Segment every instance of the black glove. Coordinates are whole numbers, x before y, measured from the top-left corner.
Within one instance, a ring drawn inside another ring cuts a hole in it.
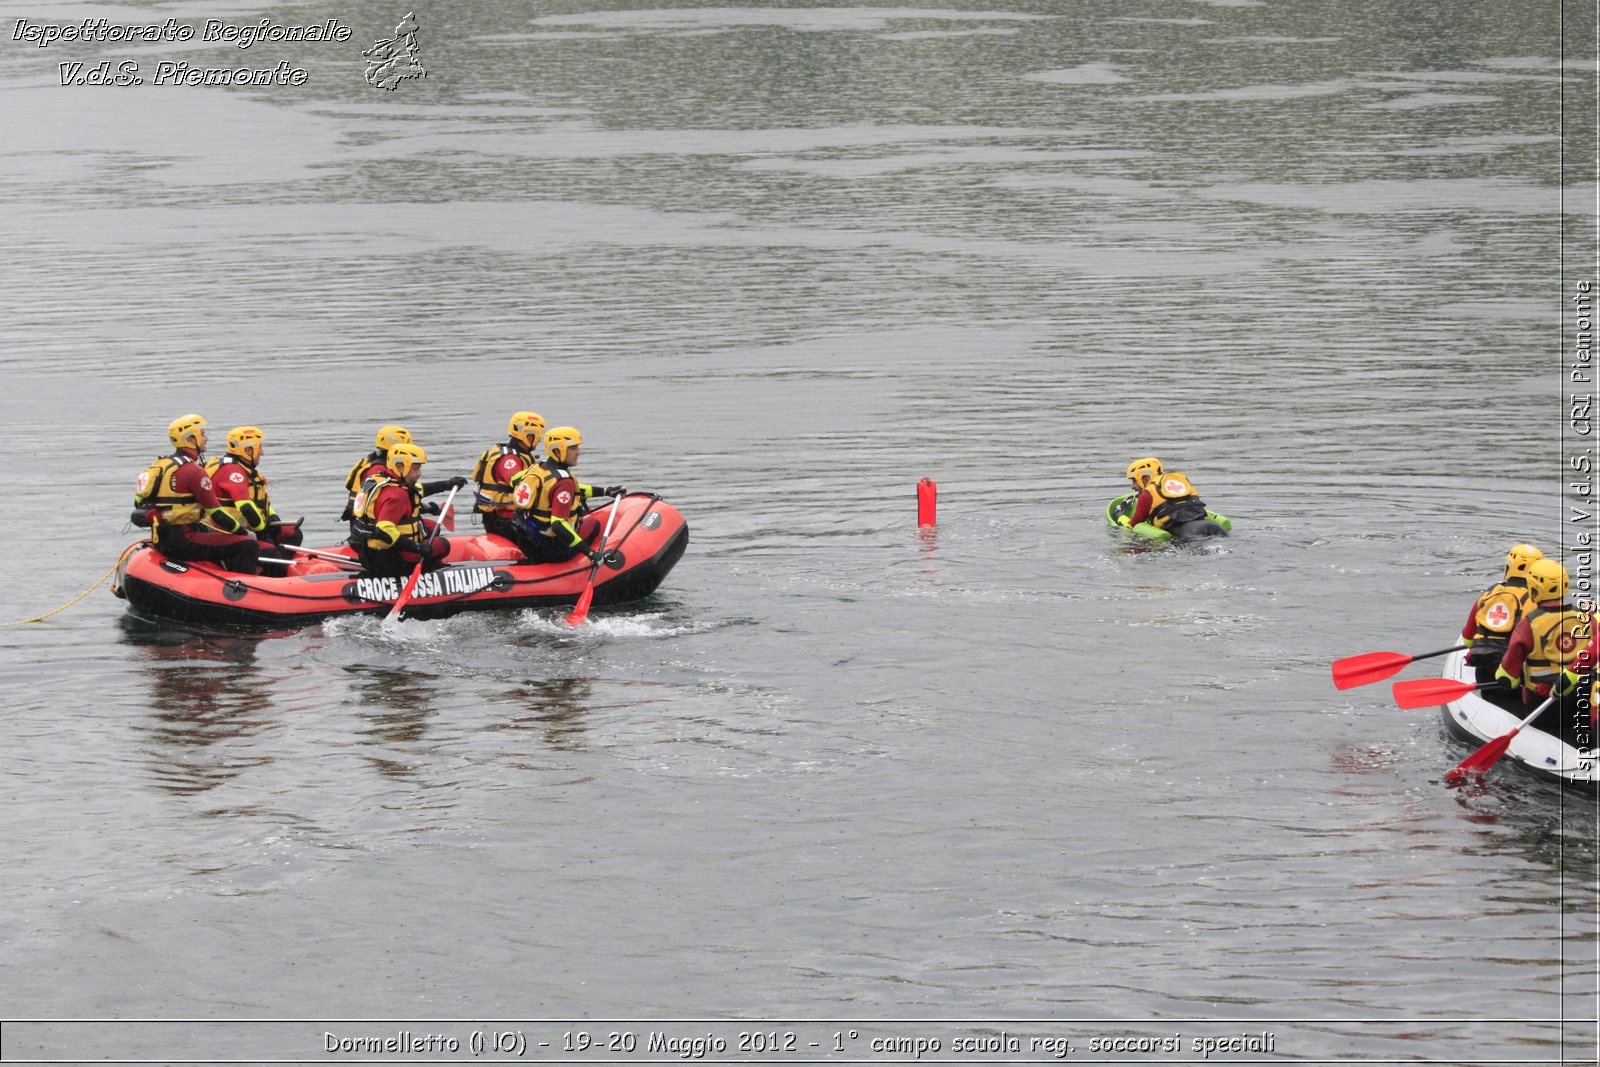
[[[626,487],[621,485],[614,485],[602,488],[600,495],[615,498],[623,496],[627,493]]]
[[[146,509],[135,509],[130,516],[130,521],[134,526],[149,529],[153,524]]]
[[[431,515],[437,515],[441,513],[442,507],[438,502],[428,501],[423,504],[420,509],[422,514]]]
[[[240,534],[246,529],[237,515],[224,507],[205,509],[205,517],[208,523],[216,530],[227,534]]]
[[[244,526],[253,531],[260,531],[266,528],[267,520],[259,507],[253,500],[244,500],[236,504],[236,509]]]
[[[421,554],[423,550],[421,545],[413,539],[408,537],[402,537],[395,543],[395,547],[402,551],[407,551]]]
[[[464,476],[454,476],[448,481],[452,489],[458,490],[467,486],[469,479]]]
[[[595,549],[585,551],[585,555],[591,564],[598,566],[604,560],[604,553]]]

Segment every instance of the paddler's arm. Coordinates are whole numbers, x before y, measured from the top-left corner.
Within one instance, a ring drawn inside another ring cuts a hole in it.
[[[408,537],[402,536],[397,523],[410,518],[410,495],[398,486],[387,485],[380,492],[379,496],[373,503],[373,536],[377,539],[387,542],[387,548],[409,549],[413,551],[417,549],[415,541]]]
[[[233,463],[225,463],[217,470],[217,476],[212,478],[212,486],[219,502],[235,511],[242,526],[257,532],[266,528],[268,517],[250,496],[249,478],[238,465]]]
[[[1133,512],[1129,517],[1129,526],[1137,525],[1145,520],[1149,515],[1152,508],[1152,497],[1147,491],[1141,491],[1136,502]]]
[[[237,534],[244,532],[245,526],[238,513],[226,500],[218,496],[208,475],[198,463],[184,464],[173,478],[173,485],[178,492],[192,495],[203,511],[207,523],[222,533]]]
[[[1517,623],[1512,633],[1506,650],[1495,673],[1495,678],[1504,681],[1513,689],[1520,687],[1526,657],[1533,647],[1532,628],[1525,617]]]
[[[421,483],[420,488],[423,496],[429,496],[452,489],[458,490],[469,484],[469,479],[463,476],[455,476],[450,478]]]
[[[549,529],[553,531],[558,541],[563,543],[564,547],[578,547],[583,543],[583,539],[569,519],[565,518],[552,518],[549,524]]]
[[[394,523],[386,521],[380,521],[374,524],[375,537],[388,541],[387,549],[396,549],[412,552],[420,552],[420,547],[416,541],[409,537],[402,536]]]
[[[549,527],[559,541],[564,541],[564,547],[579,548],[584,544],[584,539],[571,522],[571,513],[574,509],[575,502],[572,498],[575,494],[562,492],[559,484],[553,496],[552,512],[549,523]],[[592,562],[599,562],[602,553],[589,548],[584,554]],[[570,482],[577,494],[583,494],[592,488],[574,482]]]
[[[1570,665],[1570,670],[1575,673],[1581,674],[1594,669],[1600,661],[1600,632],[1596,632]]]
[[[1600,657],[1600,633],[1596,633],[1589,642],[1567,666],[1561,673],[1561,692],[1564,697],[1574,691],[1586,675],[1592,674]],[[1591,715],[1595,711],[1591,707]]]
[[[1477,613],[1482,596],[1474,601],[1465,624],[1462,629],[1460,636],[1463,644],[1470,645],[1476,636],[1477,632]]]

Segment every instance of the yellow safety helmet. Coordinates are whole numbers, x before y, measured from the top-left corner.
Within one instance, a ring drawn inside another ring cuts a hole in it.
[[[1552,559],[1542,558],[1532,561],[1527,568],[1527,582],[1532,600],[1536,603],[1564,600],[1568,592],[1569,578],[1566,568],[1560,563]]]
[[[511,417],[508,427],[508,433],[511,438],[520,442],[530,451],[537,447],[545,433],[546,423],[543,417],[538,413],[529,411],[519,411]]]
[[[259,461],[262,451],[264,436],[260,428],[253,426],[242,426],[231,429],[227,436],[227,449],[228,453],[240,456],[253,465]]]
[[[421,446],[408,442],[399,442],[389,449],[387,455],[387,466],[397,476],[404,479],[427,462],[426,453]]]
[[[568,462],[572,450],[582,444],[581,433],[574,427],[556,427],[546,431],[544,435],[544,445],[546,453],[553,459],[560,463]]]
[[[387,451],[397,444],[406,443],[412,443],[412,436],[406,428],[396,425],[385,425],[378,430],[375,437],[375,447],[381,451]]]
[[[1507,553],[1505,560],[1504,576],[1507,581],[1516,578],[1526,578],[1529,564],[1544,558],[1541,550],[1525,543],[1520,543],[1513,546]]]
[[[1164,469],[1159,459],[1154,457],[1146,457],[1135,460],[1128,465],[1125,476],[1130,479],[1136,479],[1138,484],[1142,485],[1151,478],[1158,478],[1164,473]]]
[[[197,414],[191,413],[182,416],[172,422],[167,431],[171,442],[176,448],[191,448],[197,451],[202,450],[207,422],[203,417]]]

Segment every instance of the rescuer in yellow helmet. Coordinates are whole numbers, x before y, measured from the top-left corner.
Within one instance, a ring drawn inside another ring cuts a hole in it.
[[[239,426],[229,431],[226,454],[207,461],[206,468],[219,499],[229,502],[245,528],[253,532],[262,546],[263,554],[287,559],[293,554],[280,550],[283,545],[301,545],[303,538],[299,523],[287,523],[277,513],[271,503],[267,488],[267,479],[260,470],[260,462],[264,452],[264,433],[256,426]]]
[[[217,494],[202,462],[207,442],[206,420],[196,413],[176,418],[167,429],[174,451],[168,456],[159,457],[139,477],[136,485],[134,522],[152,528],[156,548],[171,559],[220,562],[226,570],[247,574],[258,573],[258,550],[256,538],[245,532],[236,512]]]
[[[426,451],[414,443],[396,443],[387,450],[386,463],[364,482],[355,500],[351,542],[368,573],[375,577],[394,577],[409,574],[426,551],[425,570],[442,565],[451,550],[449,540],[437,531],[437,523],[424,519],[423,497],[448,488],[460,489],[468,480],[461,476],[428,483],[421,482],[422,467],[427,461]]]
[[[1527,570],[1532,563],[1543,558],[1543,553],[1535,546],[1519,543],[1511,547],[1506,554],[1502,579],[1477,597],[1461,632],[1462,643],[1470,646],[1467,663],[1475,668],[1478,683],[1492,682],[1516,625],[1532,606],[1527,580]],[[1489,689],[1482,693],[1487,698],[1504,704],[1520,706],[1520,698],[1504,689]]]
[[[1559,699],[1530,725],[1534,728],[1557,735],[1575,745],[1578,733],[1592,730],[1592,711],[1580,697],[1589,687],[1579,685],[1578,671],[1593,668],[1583,653],[1596,636],[1594,614],[1568,603],[1569,576],[1565,567],[1556,560],[1542,557],[1527,564],[1526,579],[1531,606],[1514,628],[1495,677],[1522,691],[1524,707],[1530,710],[1554,692]],[[1584,747],[1593,747],[1592,733]]]
[[[1131,461],[1126,470],[1125,475],[1130,481],[1136,491],[1142,490],[1151,477],[1159,477],[1163,472],[1162,462],[1157,457],[1146,457]]]
[[[583,522],[588,499],[599,496],[619,498],[627,493],[625,486],[615,485],[598,489],[578,481],[572,470],[578,463],[583,439],[577,428],[564,426],[548,429],[544,436],[545,459],[519,471],[512,479],[512,494],[517,517],[515,539],[528,559],[537,562],[563,561],[583,552],[592,562],[599,562],[602,553],[590,547],[601,528],[595,521]]]
[[[1138,495],[1131,511],[1117,519],[1120,525],[1131,527],[1147,522],[1158,529],[1164,530],[1207,517],[1207,508],[1184,473],[1165,470],[1160,460],[1154,457],[1147,457],[1130,462],[1126,474]]]
[[[528,411],[519,411],[512,415],[508,424],[506,441],[498,443],[485,450],[477,461],[472,478],[478,483],[474,498],[474,509],[482,518],[485,531],[512,539],[517,537],[512,481],[517,474],[537,462],[536,452],[546,431],[546,422],[539,413]]]
[[[412,436],[407,429],[401,426],[391,424],[380,427],[375,436],[373,450],[359,458],[352,466],[346,477],[347,502],[340,518],[344,522],[353,519],[355,498],[364,482],[377,474],[384,465],[389,449],[399,443],[412,443]]]
[[[1133,492],[1118,507],[1118,511],[1115,517],[1117,523],[1124,527],[1131,527],[1134,523],[1131,517],[1148,481],[1153,477],[1159,476],[1163,471],[1161,461],[1154,457],[1146,457],[1130,462],[1124,475],[1129,479]]]

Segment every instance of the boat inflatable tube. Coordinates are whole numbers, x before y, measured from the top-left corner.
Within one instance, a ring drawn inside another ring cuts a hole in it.
[[[277,573],[245,575],[223,570],[218,563],[172,560],[148,543],[128,555],[117,574],[117,586],[133,613],[149,619],[204,627],[273,628],[305,626],[343,615],[387,615],[410,577],[372,578],[359,570],[353,549],[343,544],[320,551],[350,560],[348,565],[311,555],[286,566],[265,564]],[[551,607],[575,604],[588,582],[591,564],[583,554],[559,563],[528,563],[513,543],[493,533],[449,537],[450,552],[442,567],[423,573],[403,613],[417,619],[444,618],[467,611]],[[595,571],[594,606],[626,603],[652,594],[683,554],[688,544],[688,525],[679,511],[652,494],[630,494],[593,511],[583,521],[604,524],[612,507],[617,509],[604,563]]]
[[[1589,794],[1600,793],[1600,784],[1595,749],[1582,750],[1564,742],[1558,736],[1530,727],[1519,730],[1499,764],[1514,764],[1525,772]],[[1475,692],[1471,692],[1441,707],[1444,725],[1451,736],[1477,748],[1511,731],[1527,712],[1506,709]],[[1453,681],[1476,682],[1476,670],[1466,663],[1468,651],[1464,648],[1446,658],[1442,676]]]
[[[1122,527],[1117,521],[1118,517],[1129,514],[1133,508],[1137,494],[1129,493],[1112,499],[1106,507],[1105,518],[1107,524],[1117,530],[1128,530],[1134,538],[1152,541],[1186,541],[1228,535],[1232,529],[1231,521],[1227,517],[1208,509],[1206,517],[1176,524],[1164,530],[1144,521],[1130,528]]]

